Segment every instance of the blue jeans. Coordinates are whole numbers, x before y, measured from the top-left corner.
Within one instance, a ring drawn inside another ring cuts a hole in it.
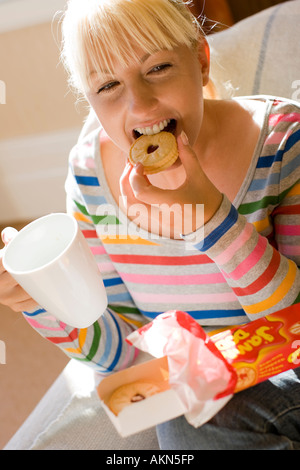
[[[200,428],[195,428],[189,424],[183,416],[157,426],[157,434],[161,450],[300,450],[300,368],[295,370],[283,373],[269,380],[236,394],[216,416]]]

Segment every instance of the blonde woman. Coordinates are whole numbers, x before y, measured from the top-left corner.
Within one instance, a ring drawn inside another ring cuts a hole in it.
[[[103,375],[128,366],[138,353],[123,341],[132,329],[171,309],[185,310],[205,327],[213,328],[247,322],[299,302],[300,280],[298,267],[300,259],[299,242],[300,209],[299,164],[300,145],[299,106],[286,100],[260,97],[225,101],[204,99],[204,91],[209,79],[209,49],[201,28],[182,0],[70,0],[63,22],[63,43],[62,58],[70,75],[70,84],[86,98],[98,119],[100,126],[77,144],[71,152],[69,173],[66,185],[69,212],[74,214],[99,264],[107,290],[109,305],[104,315],[89,330],[78,330],[58,322],[27,296],[2,268],[0,279],[0,298],[3,303],[23,312],[29,323],[68,354],[92,366]],[[196,430],[182,418],[158,426],[159,441],[162,449],[300,449],[299,419],[300,389],[297,372],[284,374],[238,394],[209,423]],[[142,164],[128,164],[129,149],[141,134],[154,135],[162,130],[173,133],[178,141],[179,157],[171,167],[157,174],[145,176]],[[6,230],[2,235],[8,243],[9,237]]]

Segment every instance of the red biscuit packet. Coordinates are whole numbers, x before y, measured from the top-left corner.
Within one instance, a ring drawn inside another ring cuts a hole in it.
[[[282,310],[256,320],[244,325],[235,327],[213,335],[211,339],[223,355],[227,362],[233,366],[237,372],[238,378],[235,389],[235,393],[268,379],[285,371],[299,367],[300,363],[300,310],[299,305],[294,305]]]

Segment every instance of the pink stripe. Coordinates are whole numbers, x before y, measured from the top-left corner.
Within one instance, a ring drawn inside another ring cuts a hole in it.
[[[254,227],[252,224],[246,224],[246,225],[241,233],[231,244],[227,249],[215,258],[214,259],[215,262],[220,265],[224,264],[230,260],[233,256],[249,239],[252,234]]]
[[[94,158],[90,157],[85,159],[85,164],[86,168],[95,168],[95,163]],[[74,165],[82,165],[81,159],[77,158],[74,158],[72,161]],[[90,147],[90,145],[86,144],[85,145],[85,146]]]
[[[87,168],[94,169],[95,167],[95,161],[93,157],[90,157],[85,159],[85,164]]]
[[[46,329],[52,331],[63,331],[65,326],[65,324],[61,322],[59,327],[51,327],[44,325],[41,324],[34,319],[35,318],[26,317],[26,319],[31,326],[35,328]]]
[[[296,236],[300,235],[300,226],[298,225],[276,225],[276,233],[279,234],[283,235]]]
[[[173,285],[191,285],[204,284],[202,283],[209,284],[222,283],[226,282],[222,274],[220,273],[214,273],[198,275],[179,275],[175,276],[159,275],[149,275],[125,273],[120,273],[123,280],[130,282],[141,284],[150,284]]]
[[[278,252],[279,250],[281,254],[288,256],[299,256],[300,254],[300,246],[298,245],[283,245],[278,243]]]
[[[275,126],[279,121],[290,122],[295,122],[300,120],[300,113],[290,113],[288,114],[271,114],[269,118],[269,121],[270,125]]]
[[[136,292],[130,292],[135,300],[136,301],[147,303],[168,303],[177,304],[210,303],[210,304],[217,303],[223,303],[227,302],[236,301],[236,297],[233,292],[224,293],[216,294],[212,293],[208,294],[185,294],[181,295],[163,294],[142,293]]]
[[[292,131],[288,132],[273,132],[269,135],[265,141],[265,145],[269,145],[276,144],[280,143],[284,137],[288,137],[292,132]]]
[[[107,263],[97,263],[97,265],[101,273],[115,272],[115,268],[114,265],[110,262],[105,262]]]
[[[106,252],[103,246],[99,245],[101,246],[94,246],[90,247],[91,250],[94,255],[106,254]]]
[[[139,354],[139,350],[136,348],[135,347],[133,359],[132,356],[132,347],[126,346],[127,348],[126,354],[124,359],[122,363],[118,366],[118,370],[122,370],[127,368],[130,365],[131,361],[134,361],[138,355]]]
[[[265,251],[268,243],[266,237],[259,236],[257,245],[254,249],[231,273],[227,274],[227,277],[236,280],[240,279],[243,275],[253,268],[260,258],[261,258]]]

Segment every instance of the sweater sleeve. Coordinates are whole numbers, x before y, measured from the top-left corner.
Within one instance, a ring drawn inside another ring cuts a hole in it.
[[[102,275],[108,298],[108,307],[102,316],[91,327],[80,329],[74,328],[59,321],[45,310],[40,308],[33,312],[23,312],[27,322],[43,336],[59,347],[70,357],[86,363],[102,375],[128,367],[137,354],[137,350],[124,341],[127,335],[144,323],[143,317],[135,306],[124,284],[118,275],[97,234],[95,217],[89,214],[86,203],[87,199],[100,198],[95,195],[83,195],[81,187],[84,178],[96,178],[91,173],[89,167],[81,163],[75,170],[78,155],[76,147],[71,154],[70,167],[66,183],[67,201],[67,212],[75,217],[95,257]]]
[[[299,167],[300,145],[300,126],[298,122],[290,128],[284,146],[279,146],[274,159],[274,165],[275,171],[264,180],[260,178],[259,185],[266,184],[269,193],[262,200],[256,199],[254,212],[254,203],[248,211],[243,207],[235,208],[225,195],[219,209],[210,221],[200,230],[185,237],[186,241],[208,256],[215,262],[238,299],[249,319],[253,320],[289,306],[300,301],[300,274],[299,270],[300,260],[299,238],[300,234],[300,171]],[[274,185],[275,177],[278,184]],[[258,186],[257,180],[254,186]]]

